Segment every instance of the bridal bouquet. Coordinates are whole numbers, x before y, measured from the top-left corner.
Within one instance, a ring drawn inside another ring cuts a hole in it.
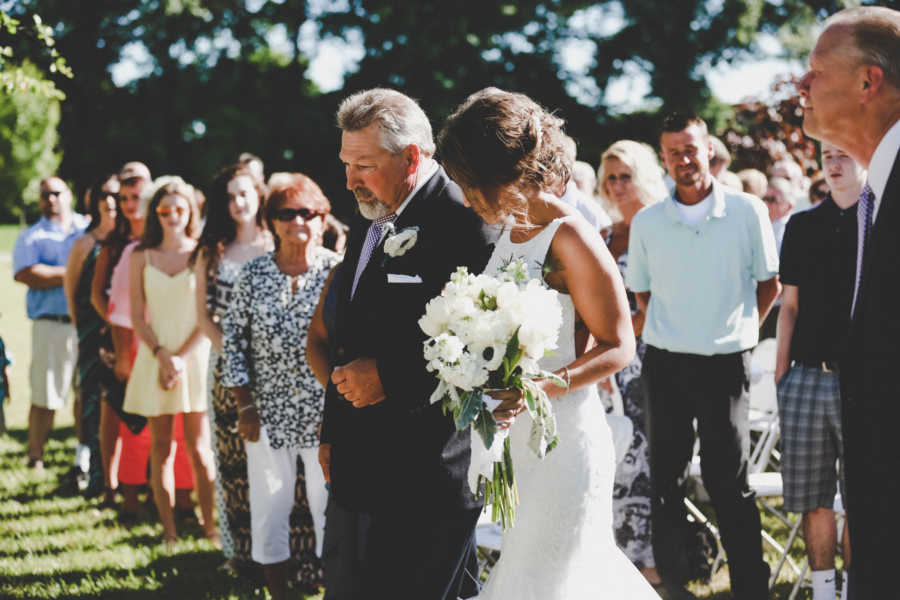
[[[458,431],[471,426],[478,435],[472,435],[472,458],[468,474],[470,487],[476,495],[484,481],[486,501],[493,505],[492,519],[505,527],[513,525],[518,498],[507,430],[499,430],[492,412],[500,402],[489,395],[490,390],[513,388],[522,390],[532,422],[528,447],[541,458],[557,444],[555,415],[547,395],[535,381],[549,378],[562,387],[566,384],[558,376],[540,369],[537,361],[555,348],[563,316],[556,291],[548,288],[540,279],[529,278],[525,261],[512,259],[494,275],[471,275],[465,267],[458,268],[439,296],[429,301],[418,325],[429,337],[423,344],[428,371],[436,372],[439,382],[431,398],[432,403],[442,401],[445,414],[451,411]]]

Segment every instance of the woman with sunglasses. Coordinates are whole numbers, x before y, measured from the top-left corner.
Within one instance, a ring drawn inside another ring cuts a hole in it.
[[[324,392],[305,359],[308,329],[315,307],[330,272],[339,261],[339,256],[321,246],[325,217],[331,206],[319,187],[307,176],[295,174],[292,178],[271,188],[266,202],[265,219],[275,238],[275,250],[247,263],[240,272],[222,326],[224,341],[224,366],[222,384],[230,387],[237,401],[238,431],[246,446],[250,498],[252,558],[263,565],[267,585],[274,600],[286,597],[286,564],[290,556],[289,521],[296,499],[297,457],[301,458],[306,480],[305,492],[315,529],[315,544],[301,555],[301,561],[312,555],[321,556],[326,498],[325,480],[318,465],[318,429],[324,401]],[[303,580],[304,587],[314,587],[319,581]]]
[[[102,243],[114,230],[117,213],[116,196],[120,186],[116,175],[110,175],[90,188],[86,203],[91,219],[86,234],[76,241],[68,257],[63,283],[68,303],[70,317],[78,332],[78,357],[77,364],[80,382],[81,416],[81,440],[89,450],[90,458],[85,496],[91,498],[100,495],[104,489],[104,473],[99,440],[102,384],[111,377],[111,369],[101,358],[101,348],[109,348],[111,344],[109,326],[91,305],[90,292],[97,259]]]
[[[196,245],[193,235],[198,217],[195,189],[179,178],[173,176],[157,188],[150,199],[143,237],[130,258],[129,282],[132,324],[140,343],[125,393],[124,410],[147,417],[151,436],[150,473],[151,487],[167,545],[177,542],[174,514],[175,496],[174,462],[175,458],[176,416],[182,414],[184,440],[194,472],[194,481],[202,516],[202,525],[208,538],[217,539],[213,513],[213,486],[215,471],[210,444],[210,432],[205,413],[207,406],[206,380],[209,343],[199,326],[194,298],[197,279],[187,263]]]
[[[100,416],[100,451],[105,481],[105,495],[102,506],[115,507],[115,490],[122,492],[123,500],[118,517],[119,524],[130,526],[137,522],[139,505],[139,489],[147,484],[147,468],[150,452],[150,437],[145,418],[122,411],[126,386],[139,345],[132,328],[128,276],[131,254],[144,232],[146,207],[143,197],[152,190],[148,170],[135,170],[136,163],[127,163],[118,176],[120,187],[116,199],[115,227],[103,243],[98,255],[91,286],[91,303],[99,315],[110,324],[113,352],[100,351],[102,359],[113,367],[114,376],[104,382],[104,393]],[[178,439],[175,462],[176,506],[180,517],[194,519],[194,506],[190,496],[193,486],[193,475],[184,444],[180,417],[176,425]]]
[[[214,443],[213,447],[217,470],[222,475],[216,479],[216,501],[223,552],[226,558],[225,569],[235,571],[241,566],[251,564],[250,509],[248,501],[246,453],[237,431],[238,415],[235,397],[221,384],[222,362],[222,338],[221,321],[230,302],[234,284],[242,265],[273,249],[273,241],[263,222],[260,206],[265,196],[263,184],[246,165],[236,164],[223,168],[216,176],[207,193],[207,218],[197,246],[191,257],[197,284],[195,296],[200,327],[211,341],[209,364],[209,412]]]

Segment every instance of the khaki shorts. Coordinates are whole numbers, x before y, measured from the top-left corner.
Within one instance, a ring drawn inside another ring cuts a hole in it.
[[[69,395],[77,359],[77,332],[72,324],[36,319],[32,321],[32,359],[30,371],[31,401],[34,406],[55,410],[65,407]]]

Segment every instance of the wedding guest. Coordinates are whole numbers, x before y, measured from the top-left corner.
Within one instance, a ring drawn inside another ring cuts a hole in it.
[[[716,179],[725,186],[738,190],[743,190],[743,183],[736,173],[726,170],[722,170],[716,178]]]
[[[830,190],[826,175],[821,171],[814,174],[810,179],[809,197],[810,205],[814,207],[825,200]]]
[[[710,136],[710,142],[712,146],[712,154],[710,158],[709,165],[710,172],[713,177],[719,180],[722,173],[727,171],[732,161],[731,155],[727,147],[722,140],[714,136]]]
[[[803,130],[810,136],[841,148],[869,173],[857,206],[857,255],[855,283],[850,308],[851,321],[849,339],[840,363],[842,429],[846,470],[846,498],[853,558],[850,568],[849,597],[856,600],[885,597],[895,585],[896,545],[900,535],[900,518],[896,506],[900,485],[896,475],[900,444],[895,425],[900,419],[900,383],[895,372],[900,361],[900,311],[898,244],[900,163],[896,159],[900,144],[900,11],[869,6],[842,10],[828,19],[809,58],[810,69],[798,85],[804,109]]]
[[[57,176],[49,176],[40,181],[40,199],[41,219],[18,235],[12,251],[14,280],[27,285],[26,306],[28,318],[32,320],[32,360],[30,369],[31,403],[28,420],[28,468],[43,470],[43,450],[53,426],[55,411],[65,406],[71,388],[77,353],[77,334],[69,316],[63,285],[66,260],[74,243],[83,233],[88,223],[87,218],[72,211],[72,194],[65,182]]]
[[[777,161],[772,165],[769,175],[770,179],[775,178],[781,178],[787,180],[791,187],[789,197],[791,204],[796,207],[803,209],[808,208],[806,205],[807,197],[807,188],[808,184],[802,166],[788,154],[786,157]]]
[[[693,116],[671,115],[664,120],[660,142],[666,168],[676,183],[675,191],[663,201],[641,210],[632,220],[628,249],[629,265],[625,280],[646,315],[643,337],[647,345],[641,377],[645,389],[651,466],[653,546],[657,567],[671,597],[692,597],[683,587],[689,574],[688,556],[683,550],[687,542],[684,473],[692,457],[694,445],[693,419],[697,418],[703,481],[716,512],[729,565],[732,593],[737,600],[767,598],[769,569],[762,558],[760,515],[747,482],[749,435],[748,423],[750,350],[758,343],[759,326],[780,291],[777,276],[778,259],[772,229],[763,204],[753,197],[723,186],[710,175],[709,162],[712,151],[705,121]]]
[[[574,208],[598,231],[602,228],[608,226],[611,222],[608,216],[594,200],[592,195],[581,191],[572,176],[577,164],[576,158],[577,150],[576,144],[573,138],[566,136],[562,155],[569,177],[565,185],[560,184],[559,188],[554,191],[561,200]]]
[[[194,472],[194,481],[206,537],[217,539],[213,513],[213,484],[215,473],[210,443],[209,425],[204,413],[207,407],[206,384],[209,343],[199,328],[195,300],[196,277],[187,264],[195,245],[194,228],[199,216],[194,188],[174,176],[155,190],[147,207],[144,234],[130,257],[129,284],[132,324],[140,343],[128,381],[123,410],[147,417],[151,439],[150,470],[153,495],[167,545],[177,541],[174,513],[175,497],[175,415],[181,414],[185,442]],[[187,302],[182,310],[171,311],[172,302]]]
[[[324,392],[304,358],[308,325],[329,272],[340,260],[337,255],[321,246],[325,215],[331,206],[319,187],[309,178],[296,173],[288,182],[271,188],[265,204],[265,219],[275,238],[275,250],[245,263],[238,277],[222,324],[224,357],[221,385],[230,388],[237,402],[238,430],[245,443],[249,481],[252,558],[262,564],[269,593],[277,600],[287,597],[287,561],[291,555],[288,524],[296,500],[294,484],[298,476],[298,457],[306,480],[306,495],[315,531],[314,544],[306,550],[321,558],[327,495],[323,474],[317,463],[319,441],[317,431],[321,420]],[[317,587],[319,581],[304,582]]]
[[[2,337],[0,337],[0,434],[6,433],[7,429],[5,415],[5,404],[11,401],[11,390],[9,380],[9,368],[12,364],[12,359],[6,350]]]
[[[756,169],[748,169],[739,170],[737,174],[742,183],[742,188],[744,192],[755,196],[761,199],[765,194],[768,187],[768,179],[764,173]]]
[[[822,161],[831,191],[815,208],[795,214],[788,223],[781,252],[780,276],[784,287],[778,321],[777,352],[775,379],[778,389],[785,510],[802,514],[807,553],[810,565],[814,600],[835,600],[835,568],[834,559],[837,534],[833,505],[838,481],[835,463],[839,463],[842,492],[844,475],[839,383],[837,361],[846,345],[856,265],[857,226],[856,205],[867,174],[845,152],[827,142],[822,142]],[[850,564],[850,541],[845,522],[843,541],[845,572]]]
[[[773,177],[769,179],[767,191],[761,200],[766,204],[776,242],[776,248],[780,251],[786,225],[794,207],[793,200],[794,190],[790,181],[780,177]]]
[[[111,348],[111,339],[108,325],[91,304],[90,292],[97,258],[102,244],[115,228],[117,196],[119,189],[118,176],[112,175],[90,187],[86,206],[91,218],[86,234],[76,241],[68,258],[64,282],[70,317],[78,335],[78,357],[77,364],[80,381],[82,439],[90,454],[87,484],[84,494],[89,498],[97,496],[104,492],[105,479],[100,449],[100,416],[104,382],[108,382],[112,375],[111,367],[102,360],[101,349]]]
[[[626,457],[617,467],[613,502],[616,538],[618,544],[651,584],[657,585],[661,583],[655,564],[651,542],[651,510],[649,456],[645,430],[645,416],[646,402],[640,382],[642,360],[646,347],[641,337],[646,315],[637,304],[633,293],[629,292],[629,302],[637,345],[635,356],[629,365],[614,375],[622,397],[624,413],[633,423],[633,440],[628,449]],[[665,198],[667,194],[660,167],[652,149],[644,144],[629,140],[620,140],[611,145],[602,155],[600,169],[600,192],[621,216],[621,220],[601,232],[612,255],[616,260],[623,277],[627,271],[628,259],[627,251],[632,219],[638,211]]]
[[[266,179],[265,174],[264,163],[260,157],[250,152],[242,152],[238,157],[237,164],[244,166],[249,169],[252,175],[260,186],[265,186]]]
[[[208,191],[207,220],[191,259],[195,274],[197,311],[201,329],[211,341],[209,361],[209,404],[208,413],[213,434],[213,454],[216,461],[216,503],[223,551],[228,569],[236,571],[238,567],[251,562],[250,541],[250,510],[248,502],[246,453],[237,431],[238,417],[236,400],[227,388],[221,385],[223,367],[221,322],[230,303],[235,281],[241,268],[247,262],[272,249],[272,237],[265,227],[260,206],[265,196],[265,189],[249,166],[238,164],[223,168],[215,177]]]

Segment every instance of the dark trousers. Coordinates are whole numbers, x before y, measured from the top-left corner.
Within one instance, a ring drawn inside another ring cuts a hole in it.
[[[394,600],[454,600],[476,596],[478,592],[477,578],[478,570],[474,530],[481,509],[425,512],[420,514],[388,512],[366,513],[348,510],[329,500],[324,541],[325,587],[325,600],[371,600],[383,598]]]
[[[652,540],[657,567],[665,581],[681,586],[689,579],[687,514],[684,504],[686,475],[693,451],[695,436],[693,420],[697,420],[703,482],[711,498],[729,565],[732,593],[736,599],[762,599],[768,596],[769,568],[762,558],[761,522],[754,495],[747,485],[749,446],[749,352],[708,356],[670,352],[648,345],[641,374],[648,402],[647,418],[650,453],[652,516]]]

